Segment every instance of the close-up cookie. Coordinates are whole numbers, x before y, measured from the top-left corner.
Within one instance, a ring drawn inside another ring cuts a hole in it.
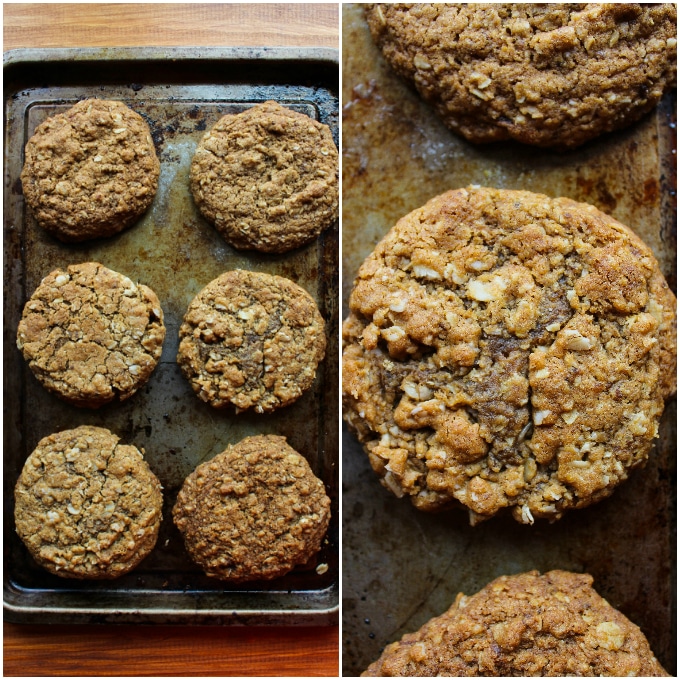
[[[280,276],[242,270],[233,270],[223,274],[208,284],[190,303],[179,331],[180,340],[177,361],[198,397],[216,408],[234,406],[237,411],[252,409],[259,413],[269,412],[294,402],[313,384],[318,363],[323,359],[326,343],[324,321],[311,295],[292,281]]]
[[[66,112],[55,115],[39,125],[25,147],[25,161],[21,176],[24,197],[39,225],[64,242],[76,242],[99,237],[111,236],[136,222],[150,206],[157,191],[160,167],[149,128],[141,116],[121,102],[95,99],[88,99],[79,102]]]
[[[593,589],[591,575],[554,570],[541,575],[536,571],[497,578],[471,597],[460,594],[447,612],[430,620],[417,632],[404,635],[401,640],[387,646],[380,657],[361,675],[366,676],[496,676],[663,677],[669,676],[657,660],[640,628],[615,609]]]
[[[201,212],[230,244],[239,249],[279,253],[299,247],[313,240],[334,222],[338,213],[338,154],[329,127],[273,101],[266,101],[237,114],[224,116],[207,132],[198,145],[191,165],[190,182],[194,199]]]
[[[287,444],[285,437],[269,435],[247,437],[196,468],[184,482],[173,510],[173,519],[183,537],[188,554],[209,576],[235,583],[280,577],[299,565],[305,564],[319,549],[327,530],[330,516],[330,500],[326,494],[323,483],[315,476],[305,458]]]
[[[81,426],[75,429],[62,431],[43,438],[27,459],[15,488],[15,521],[18,534],[38,564],[57,576],[82,579],[110,579],[119,577],[135,568],[152,550],[156,542],[161,521],[162,503],[161,485],[136,446],[121,444],[116,435],[101,427]]]
[[[374,4],[367,8],[367,17],[372,37],[393,70],[415,87],[422,98],[434,107],[446,126],[476,144],[510,139],[543,147],[573,148],[603,133],[627,127],[656,106],[663,94],[676,84],[676,4],[513,4],[470,4],[426,3],[422,4]]]
[[[676,302],[651,251],[630,229],[588,204],[521,191],[471,187],[441,194],[397,222],[360,267],[349,302],[350,313],[343,326],[343,415],[360,441],[383,485],[399,497],[406,497],[419,509],[432,511],[460,505],[468,509],[472,525],[508,507],[517,521],[531,525],[535,518],[559,519],[569,508],[581,508],[606,497],[649,457],[666,398],[675,392]]]
[[[17,345],[35,376],[44,387],[66,401],[79,407],[96,408],[113,401],[127,399],[146,383],[160,358],[165,334],[162,309],[156,294],[144,284],[136,284],[126,276],[95,262],[89,262],[55,270],[45,277],[26,303],[17,332]]]

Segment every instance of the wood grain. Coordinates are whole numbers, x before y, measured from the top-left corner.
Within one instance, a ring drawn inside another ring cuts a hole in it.
[[[55,4],[4,4],[4,50],[25,47],[167,46],[306,46],[339,47],[339,27],[338,6],[332,3],[300,4],[223,4],[219,3],[195,4],[160,3],[156,4]]]
[[[37,626],[5,623],[3,675],[8,676],[300,676],[339,676],[339,627],[297,628],[273,628],[132,626]],[[339,47],[338,6],[333,4],[59,4],[4,4],[4,50],[20,48],[125,46],[302,46]]]
[[[338,676],[338,628],[310,628],[139,627],[135,626],[24,626],[4,623],[4,676],[53,676],[57,677],[110,676],[317,676]]]

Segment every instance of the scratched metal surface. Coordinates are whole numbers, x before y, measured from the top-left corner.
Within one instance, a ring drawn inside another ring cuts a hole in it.
[[[334,50],[150,49],[27,51],[9,53],[5,61],[5,133],[4,466],[4,616],[18,622],[113,622],[305,624],[331,624],[337,621],[339,580],[337,463],[339,434],[337,424],[338,224],[312,244],[280,256],[233,250],[199,214],[189,192],[188,175],[192,154],[203,133],[225,113],[240,111],[249,103],[273,99],[329,124],[338,142],[338,62]],[[133,572],[116,581],[102,583],[65,580],[46,573],[33,562],[14,532],[12,490],[25,459],[44,435],[81,424],[103,425],[147,452],[145,456],[164,487],[164,517],[156,550]],[[180,536],[171,521],[171,508],[184,478],[198,465],[249,434],[284,434],[292,446],[305,455],[331,495],[333,519],[326,541],[318,557],[279,580],[234,588],[208,578],[185,555]],[[179,326],[188,303],[202,287],[224,271],[237,267],[287,276],[312,293],[327,323],[328,350],[312,388],[292,406],[264,415],[217,411],[198,400],[175,364]],[[167,333],[161,360],[147,385],[129,401],[92,411],[72,407],[44,391],[26,367],[15,345],[16,327],[25,301],[45,275],[58,266],[95,260],[151,287],[158,295],[164,310]],[[135,225],[115,237],[74,245],[63,245],[38,227],[25,209],[19,179],[23,146],[41,120],[90,96],[122,100],[148,120],[161,164],[159,190],[150,211]],[[315,572],[322,562],[330,566],[326,573]]]
[[[645,469],[636,472],[610,499],[590,508],[572,513],[553,525],[538,522],[533,526],[520,525],[508,517],[498,517],[471,529],[464,511],[450,511],[435,515],[422,514],[380,486],[358,442],[344,429],[343,435],[343,674],[356,676],[378,657],[383,647],[448,609],[458,592],[472,594],[498,575],[556,568],[592,573],[597,590],[643,629],[663,666],[672,674],[676,668],[675,591],[675,399],[666,408],[659,440]],[[343,318],[351,285],[361,262],[398,218],[443,191],[472,184],[531,190],[553,196],[563,195],[594,204],[630,226],[652,247],[671,285],[675,290],[675,91],[667,96],[659,110],[625,132],[609,135],[579,150],[561,154],[508,143],[476,148],[450,133],[417,95],[391,72],[372,43],[359,6],[343,5],[343,285]]]

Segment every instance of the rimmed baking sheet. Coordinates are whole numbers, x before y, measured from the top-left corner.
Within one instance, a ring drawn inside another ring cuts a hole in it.
[[[198,213],[188,188],[188,172],[193,152],[201,136],[220,116],[271,98],[329,125],[338,144],[338,52],[330,49],[177,48],[18,50],[5,54],[4,321],[4,603],[6,620],[31,623],[106,622],[321,625],[337,623],[339,591],[337,349],[338,323],[338,224],[334,225],[313,243],[280,256],[233,250]],[[164,517],[157,546],[135,571],[113,582],[63,580],[42,570],[31,559],[15,533],[13,519],[13,487],[26,458],[44,435],[81,424],[100,425],[117,433],[123,441],[145,449],[148,462],[164,486]],[[332,499],[332,523],[321,551],[310,563],[277,580],[232,587],[203,575],[189,560],[171,520],[171,508],[182,481],[196,466],[249,434],[281,434],[306,457]],[[285,275],[312,293],[326,322],[328,347],[313,387],[295,403],[268,415],[217,412],[197,399],[175,363],[178,327],[189,301],[208,281],[235,267]],[[149,286],[157,293],[164,309],[167,334],[161,361],[147,385],[129,401],[92,411],[69,406],[45,391],[26,368],[14,340],[24,302],[44,276],[58,266],[94,260]],[[64,246],[38,227],[25,207],[19,179],[25,143],[41,120],[87,97],[119,99],[141,114],[149,123],[161,164],[159,190],[152,206],[138,224],[111,238]]]

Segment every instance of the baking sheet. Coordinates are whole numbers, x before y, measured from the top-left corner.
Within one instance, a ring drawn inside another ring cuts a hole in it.
[[[279,256],[233,250],[199,214],[189,192],[188,173],[193,152],[202,135],[224,114],[238,112],[250,104],[273,99],[329,125],[338,144],[338,53],[328,49],[189,49],[146,48],[140,49],[20,50],[5,54],[4,333],[4,602],[6,620],[35,623],[106,622],[264,624],[337,624],[339,590],[337,461],[338,455],[338,227],[337,223],[312,244]],[[25,460],[42,436],[82,424],[103,425],[119,435],[122,441],[145,449],[148,462],[164,486],[163,520],[156,548],[132,573],[110,582],[81,581],[53,576],[36,566],[15,533],[13,519],[13,488]],[[308,459],[315,474],[323,480],[332,502],[332,523],[319,555],[281,579],[233,587],[207,577],[190,561],[171,519],[171,508],[184,478],[198,465],[249,434],[281,434]],[[312,388],[291,406],[264,415],[215,410],[197,399],[175,362],[180,321],[192,297],[218,274],[236,267],[286,276],[311,292],[327,324],[328,349]],[[148,384],[128,401],[91,411],[70,406],[43,390],[25,365],[14,339],[24,303],[44,276],[58,266],[94,260],[152,287],[162,304],[167,332],[161,359]],[[148,121],[162,168],[155,202],[138,224],[113,237],[69,246],[61,243],[39,228],[25,207],[19,179],[25,143],[39,123],[87,96],[122,100]]]
[[[509,517],[498,517],[471,528],[465,511],[454,510],[434,515],[421,513],[380,486],[359,443],[345,428],[343,437],[343,675],[357,675],[378,657],[383,647],[448,609],[458,592],[473,594],[498,575],[557,568],[592,573],[598,592],[642,628],[662,665],[672,674],[676,671],[675,562],[675,500],[676,412],[674,400],[667,405],[656,446],[645,469],[636,471],[609,499],[587,509],[573,512],[553,525],[541,521],[532,526],[520,525]],[[658,110],[629,129],[592,142],[581,149],[561,154],[511,143],[474,146],[453,135],[412,89],[391,72],[371,40],[359,5],[343,5],[343,165],[342,294],[344,319],[351,285],[361,262],[397,219],[444,191],[473,184],[528,190],[590,202],[630,226],[652,247],[673,290],[676,282],[675,215],[676,166],[675,147],[675,91],[667,95]]]

